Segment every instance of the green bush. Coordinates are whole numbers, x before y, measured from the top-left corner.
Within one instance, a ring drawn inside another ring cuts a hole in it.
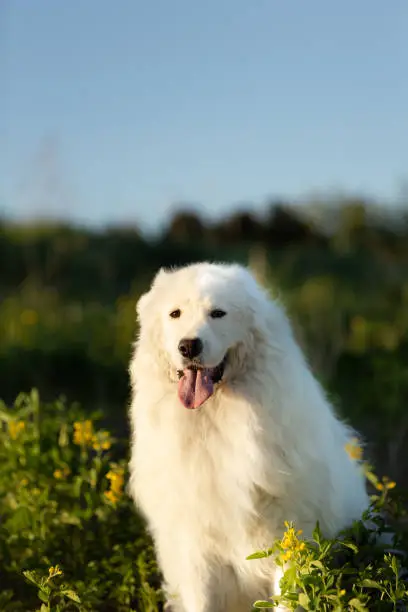
[[[159,578],[150,541],[143,524],[125,490],[126,463],[119,445],[106,431],[95,429],[93,415],[86,419],[77,405],[68,407],[63,401],[40,405],[37,391],[19,396],[12,408],[0,405],[0,586],[0,611],[55,610],[156,611],[160,603]]]
[[[12,407],[0,404],[0,586],[0,608],[3,612],[46,610],[60,611],[83,610],[156,612],[162,609],[159,572],[155,560],[151,541],[126,492],[126,450],[105,430],[96,428],[97,414],[85,416],[77,405],[68,406],[60,400],[50,404],[40,403],[37,391],[21,394]],[[274,543],[269,550],[252,554],[248,563],[257,563],[256,559],[273,556],[285,569],[280,597],[254,603],[255,609],[274,607],[279,600],[293,610],[300,604],[306,610],[326,611],[405,610],[408,603],[408,590],[401,573],[401,560],[407,547],[407,537],[403,527],[406,516],[400,497],[395,494],[394,483],[385,478],[380,482],[365,462],[360,462],[375,491],[366,519],[372,519],[371,527],[357,521],[348,532],[331,541],[323,538],[317,526],[311,541],[302,540],[294,525],[288,524],[282,539]],[[378,532],[387,530],[382,515],[385,511],[395,535],[392,550],[387,551],[376,542]],[[347,449],[356,461],[361,461],[361,448],[352,445]]]
[[[285,523],[286,529],[282,539],[276,541],[270,549],[253,553],[247,560],[254,560],[273,557],[284,573],[280,582],[281,593],[272,597],[267,601],[254,602],[255,609],[273,608],[279,604],[284,605],[290,610],[306,610],[326,612],[338,612],[355,610],[361,612],[406,610],[408,605],[408,589],[406,564],[408,549],[408,537],[402,525],[406,515],[401,499],[392,494],[396,484],[385,476],[380,482],[367,462],[361,462],[361,466],[375,491],[371,498],[371,504],[360,520],[331,540],[323,537],[317,524],[311,539],[302,539],[302,530],[297,530],[293,523]],[[360,446],[351,446],[347,450],[355,461],[360,461],[362,453]]]

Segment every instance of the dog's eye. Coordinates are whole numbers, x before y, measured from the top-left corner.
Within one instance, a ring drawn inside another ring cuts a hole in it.
[[[181,315],[181,311],[180,309],[176,309],[170,313],[170,317],[174,319],[179,318]]]
[[[210,314],[211,318],[216,319],[223,318],[227,313],[224,311],[220,309],[215,309],[210,312]]]

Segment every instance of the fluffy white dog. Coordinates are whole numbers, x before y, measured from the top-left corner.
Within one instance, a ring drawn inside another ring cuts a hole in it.
[[[344,450],[352,431],[336,417],[321,387],[312,374],[293,336],[289,322],[281,306],[270,299],[247,270],[237,265],[199,263],[173,271],[159,271],[149,292],[141,297],[137,307],[140,323],[140,332],[130,367],[132,385],[131,424],[133,429],[130,489],[136,503],[146,517],[153,536],[171,610],[183,612],[248,612],[254,600],[277,592],[280,574],[272,559],[247,561],[246,556],[268,546],[284,533],[284,521],[292,521],[309,537],[318,519],[324,535],[331,536],[360,517],[368,505],[363,475]]]

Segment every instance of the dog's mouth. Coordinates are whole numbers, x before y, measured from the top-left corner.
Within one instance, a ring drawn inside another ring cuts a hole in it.
[[[185,369],[176,371],[179,377],[178,388],[178,395],[181,402],[186,408],[191,409],[197,408],[203,404],[207,399],[213,395],[214,391],[214,385],[220,382],[223,378],[226,362],[226,356],[221,363],[213,368],[207,368],[195,363],[188,364]]]

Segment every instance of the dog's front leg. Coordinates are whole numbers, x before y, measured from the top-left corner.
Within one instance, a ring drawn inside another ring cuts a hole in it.
[[[215,594],[204,586],[200,577],[184,575],[182,585],[179,584],[177,591],[172,591],[170,585],[164,588],[167,593],[165,608],[165,612],[224,612],[215,605]]]
[[[198,576],[190,577],[190,581],[183,584],[180,590],[181,598],[185,612],[218,612],[218,608],[216,607],[213,595],[214,595],[207,584],[203,584],[202,577]]]
[[[166,583],[165,588],[167,597],[166,612],[218,612],[216,581],[211,571],[211,566],[203,556],[199,555],[193,550],[186,550],[170,538],[168,533],[163,537],[156,537],[156,548],[159,565],[161,569]],[[221,608],[219,612],[224,612]]]

